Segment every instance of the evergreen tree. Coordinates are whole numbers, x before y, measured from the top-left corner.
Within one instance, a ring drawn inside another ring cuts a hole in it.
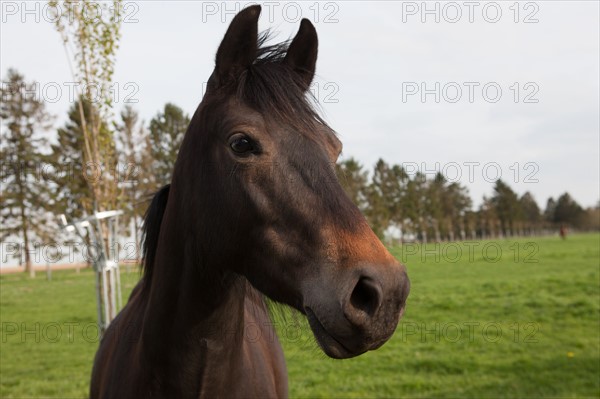
[[[465,216],[472,206],[472,201],[469,195],[467,188],[456,182],[453,182],[446,186],[444,193],[444,211],[449,237],[450,240],[454,240],[457,236],[464,240],[466,236],[466,225]]]
[[[77,219],[93,213],[93,195],[90,187],[89,180],[95,180],[103,178],[106,172],[100,165],[85,162],[84,151],[84,144],[80,106],[82,107],[86,121],[90,110],[89,104],[84,101],[74,103],[68,111],[68,119],[63,127],[57,130],[58,143],[52,146],[52,153],[51,157],[54,168],[54,180],[57,187],[55,195],[55,213],[67,215],[69,219]]]
[[[403,223],[402,206],[405,187],[408,177],[404,169],[397,165],[391,167],[383,160],[379,159],[374,168],[372,179],[370,184],[367,189],[367,196],[369,206],[366,210],[366,214],[372,228],[378,236],[383,237],[384,231],[393,223],[400,225]]]
[[[150,132],[151,153],[154,160],[153,163],[152,173],[156,176],[156,185],[155,190],[171,182],[172,172],[181,143],[190,121],[189,117],[185,114],[181,108],[171,103],[167,103],[164,107],[163,111],[158,113],[150,122],[149,128]]]
[[[556,208],[556,201],[551,197],[547,199],[546,207],[544,213],[544,218],[546,222],[550,223],[554,223],[555,212]]]
[[[390,181],[392,196],[391,200],[392,212],[392,222],[398,225],[402,226],[405,218],[404,209],[403,211],[404,198],[406,195],[406,190],[409,179],[408,175],[403,167],[398,165],[393,165],[390,176]]]
[[[9,69],[7,75],[8,80],[2,84],[1,90],[0,117],[2,121],[0,153],[2,161],[0,172],[0,179],[2,183],[2,192],[0,196],[0,203],[2,227],[0,233],[2,241],[11,236],[18,236],[22,241],[19,253],[20,261],[24,263],[26,272],[33,278],[35,274],[31,260],[31,252],[34,240],[44,241],[50,234],[49,222],[50,217],[46,208],[50,201],[48,188],[43,169],[47,157],[41,152],[47,148],[47,140],[40,134],[50,128],[52,119],[46,111],[44,102],[32,95],[26,94],[35,92],[34,83],[27,83],[17,71]]]
[[[413,178],[408,180],[406,186],[406,192],[403,199],[402,206],[403,212],[405,216],[405,226],[410,228],[424,244],[428,241],[427,230],[428,213],[427,194],[427,189],[428,183],[424,174],[418,172]]]
[[[556,203],[556,207],[554,213],[554,217],[553,222],[559,224],[565,224],[577,227],[581,224],[583,217],[585,213],[583,209],[568,193],[565,193],[559,197]]]
[[[530,192],[525,192],[519,200],[520,207],[522,212],[523,220],[525,229],[528,231],[528,234],[532,234],[539,226],[541,219],[541,213],[539,208],[533,196]]]
[[[501,230],[503,235],[508,236],[514,234],[515,221],[521,219],[521,212],[517,195],[509,186],[499,179],[496,182],[494,189],[494,194],[491,199],[491,202],[495,209],[496,214],[500,222]]]
[[[444,224],[444,195],[446,180],[442,174],[438,172],[433,180],[429,181],[427,185],[426,208],[428,219],[428,225],[431,232],[434,236],[436,241],[440,241],[442,235],[445,231]]]
[[[492,200],[484,196],[478,212],[478,224],[481,238],[485,239],[488,238],[494,238],[499,235],[499,223],[498,217],[496,212],[496,208]]]
[[[119,154],[119,185],[121,190],[120,199],[121,207],[124,212],[124,225],[129,226],[133,224],[135,244],[139,246],[139,236],[140,224],[146,209],[146,200],[149,194],[154,188],[155,183],[152,175],[149,171],[151,167],[151,159],[148,136],[134,108],[128,105],[120,113],[121,121],[116,126],[116,133],[115,137]]]
[[[372,229],[379,237],[383,237],[383,233],[389,223],[391,216],[391,210],[387,201],[387,194],[384,182],[389,166],[380,158],[375,165],[372,178],[367,190],[367,194],[369,206],[366,210],[366,216]]]
[[[363,212],[366,208],[367,196],[366,190],[367,190],[368,172],[363,170],[363,166],[356,160],[351,158],[336,164],[336,173],[342,186],[349,197]]]

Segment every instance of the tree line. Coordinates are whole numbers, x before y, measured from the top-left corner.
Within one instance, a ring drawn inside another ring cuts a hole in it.
[[[491,196],[484,196],[478,208],[473,210],[473,202],[466,187],[457,182],[450,182],[439,172],[432,179],[420,172],[411,175],[400,165],[390,165],[380,158],[371,171],[366,170],[357,160],[352,158],[339,162],[336,166],[338,177],[347,194],[359,207],[378,236],[382,238],[390,237],[390,230],[395,230],[397,240],[414,240],[422,242],[496,238],[546,234],[562,227],[583,230],[600,230],[600,202],[596,207],[584,209],[566,192],[555,198],[548,198],[545,210],[540,209],[533,195],[529,191],[520,196],[505,182],[499,179],[495,182]]]
[[[55,215],[64,214],[72,220],[109,208],[124,210],[123,234],[130,235],[138,244],[140,225],[150,196],[170,180],[178,150],[190,120],[189,116],[177,105],[168,103],[148,122],[141,120],[137,111],[127,104],[113,121],[100,117],[95,104],[82,97],[70,106],[66,123],[53,131],[53,118],[47,111],[43,100],[30,95],[35,82],[29,82],[19,73],[11,68],[2,84],[0,112],[2,123],[0,153],[2,161],[0,172],[2,191],[0,198],[1,240],[16,236],[25,250],[19,251],[21,264],[31,271],[30,250],[34,243],[51,241],[62,235],[54,219]],[[403,167],[379,160],[369,172],[357,160],[350,158],[336,164],[337,176],[348,195],[361,210],[376,233],[383,238],[395,228],[404,240],[432,241],[503,237],[539,234],[562,225],[580,229],[599,229],[599,207],[584,209],[567,193],[548,199],[545,210],[539,208],[532,194],[528,192],[519,197],[504,181],[496,180],[491,197],[484,197],[481,205],[475,210],[467,188],[459,183],[449,181],[440,173],[431,179],[420,173],[410,176]],[[98,158],[91,157],[86,131],[96,131],[95,146],[104,150],[103,162],[90,161]]]

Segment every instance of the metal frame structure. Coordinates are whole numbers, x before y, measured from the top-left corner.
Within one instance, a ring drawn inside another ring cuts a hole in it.
[[[93,255],[93,266],[96,277],[96,292],[98,327],[102,335],[110,323],[116,316],[122,305],[121,285],[118,258],[119,245],[118,238],[119,215],[123,214],[123,211],[113,210],[111,211],[97,212],[92,215],[74,221],[68,222],[64,214],[59,217],[62,228],[70,232],[75,232],[86,244],[86,231],[89,241],[97,252]]]

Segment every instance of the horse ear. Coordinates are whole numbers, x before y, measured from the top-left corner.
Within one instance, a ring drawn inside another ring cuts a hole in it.
[[[290,45],[284,60],[285,63],[289,65],[301,76],[306,90],[310,87],[315,74],[316,63],[318,50],[318,40],[316,30],[312,23],[307,19],[302,19],[299,30]]]
[[[255,60],[257,56],[258,24],[258,20],[261,10],[261,5],[254,5],[244,9],[237,14],[232,21],[217,51],[215,63],[215,70],[211,78],[217,78],[216,84],[221,85],[236,79],[241,72],[249,67]]]

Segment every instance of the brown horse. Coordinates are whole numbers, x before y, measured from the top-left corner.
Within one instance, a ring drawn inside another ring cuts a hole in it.
[[[303,19],[298,33],[289,45],[265,46],[265,35],[258,37],[257,24],[261,6],[252,6],[241,11],[231,23],[217,52],[215,69],[208,82],[206,94],[193,117],[178,154],[171,183],[155,196],[145,219],[144,274],[125,307],[105,333],[96,356],[91,383],[91,398],[287,397],[287,377],[283,353],[271,324],[263,295],[305,313],[318,345],[332,358],[349,358],[379,347],[394,333],[410,288],[405,268],[385,249],[335,178],[334,165],[341,150],[341,142],[314,110],[306,96],[314,75],[317,53],[317,35],[312,23]],[[249,339],[243,329],[250,325],[261,330]]]

